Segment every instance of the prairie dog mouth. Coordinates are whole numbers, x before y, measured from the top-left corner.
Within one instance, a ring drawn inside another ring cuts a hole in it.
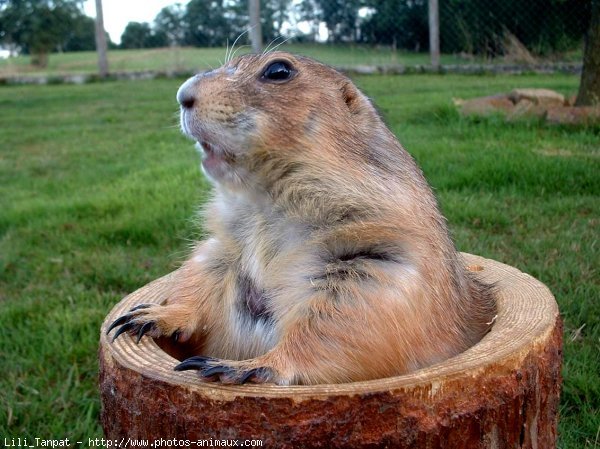
[[[209,143],[208,142],[203,140],[204,141],[197,141],[196,148],[201,152],[203,156],[209,156],[214,154],[215,150],[213,146]]]
[[[201,164],[204,173],[214,180],[220,180],[230,174],[234,171],[233,164],[235,160],[235,156],[230,153],[219,146],[208,142],[204,140],[198,140],[195,147],[200,151],[202,157]]]
[[[196,147],[200,152],[203,158],[203,159],[214,158],[219,159],[225,162],[230,163],[234,162],[235,158],[233,154],[219,146],[220,145],[215,145],[205,140],[197,140]]]

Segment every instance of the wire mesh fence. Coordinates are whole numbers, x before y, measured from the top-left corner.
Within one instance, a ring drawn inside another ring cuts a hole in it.
[[[427,63],[432,22],[428,18],[432,5],[437,4],[437,28],[442,64],[496,63],[531,64],[542,62],[581,62],[584,36],[589,24],[591,0],[445,0],[433,1],[423,0],[261,0],[260,5],[260,25],[263,48],[271,47],[284,41],[286,45],[304,45],[310,48],[318,46],[356,53],[355,63],[379,65],[410,62]],[[242,34],[249,28],[248,11],[248,0],[229,0],[215,1],[191,0],[188,4],[170,8],[178,13],[177,26],[181,27],[177,41],[169,40],[169,45],[223,46],[242,35],[237,43],[248,44],[248,34]],[[160,33],[160,21],[156,21],[155,30]]]
[[[584,37],[589,21],[591,1],[582,0],[439,0],[439,3],[422,0],[336,0],[330,1],[306,0],[295,3],[297,11],[309,11],[301,19],[310,24],[308,33],[302,33],[301,22],[290,30],[290,36],[297,40],[326,42],[335,45],[349,44],[370,46],[377,48],[386,47],[395,52],[414,53],[427,52],[429,48],[430,26],[428,11],[432,3],[438,4],[438,25],[441,55],[446,55],[441,62],[462,61],[477,61],[531,64],[541,61],[580,61]]]
[[[430,39],[439,40],[440,64],[445,67],[515,66],[522,67],[543,64],[564,65],[578,70],[582,60],[584,37],[589,25],[592,0],[266,0],[191,0],[164,7],[150,23],[130,22],[120,36],[110,35],[112,49],[161,49],[156,55],[131,61],[123,55],[110,59],[110,71],[151,70],[180,72],[217,66],[219,57],[235,41],[239,53],[250,51],[250,36],[260,36],[262,50],[279,48],[311,56],[338,67],[388,69],[392,67],[430,67]],[[35,32],[24,33],[8,15],[10,2],[0,6],[0,45],[33,55],[35,42],[16,42],[22,36],[34,36]],[[93,32],[86,31],[94,22],[84,15],[78,26],[66,27],[68,34],[49,51],[94,50]],[[0,76],[24,70],[22,64],[0,60]],[[258,22],[250,20],[250,5],[259,2]],[[436,22],[431,22],[432,5],[437,5]],[[71,61],[69,67],[79,67]]]
[[[590,2],[579,0],[531,0],[527,1],[513,0],[441,0],[440,5],[440,18],[441,50],[445,53],[458,54],[470,57],[479,56],[490,59],[499,59],[510,62],[532,63],[539,59],[567,60],[572,52],[580,53],[590,14]]]

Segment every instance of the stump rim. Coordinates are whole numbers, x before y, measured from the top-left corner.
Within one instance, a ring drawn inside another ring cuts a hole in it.
[[[515,268],[493,260],[462,252],[465,264],[483,281],[495,283],[497,292],[497,314],[491,330],[481,341],[463,353],[439,363],[405,375],[373,380],[340,384],[325,384],[309,386],[246,385],[231,386],[214,383],[202,383],[194,372],[176,372],[171,370],[179,361],[162,350],[153,339],[144,336],[137,346],[132,336],[124,335],[111,343],[105,331],[113,320],[140,302],[163,302],[168,296],[169,284],[172,280],[174,272],[162,277],[131,293],[114,306],[103,322],[101,329],[100,346],[104,360],[109,366],[116,363],[147,378],[173,385],[185,391],[214,400],[233,400],[239,397],[288,398],[296,402],[311,399],[325,399],[335,396],[365,395],[396,390],[410,390],[426,386],[432,396],[449,381],[471,381],[491,370],[495,372],[517,370],[524,358],[549,338],[559,316],[558,306],[552,294],[543,283]]]

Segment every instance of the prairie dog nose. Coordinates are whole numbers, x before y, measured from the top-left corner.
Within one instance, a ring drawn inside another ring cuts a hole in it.
[[[189,109],[193,108],[196,98],[197,93],[196,92],[195,85],[197,80],[197,76],[194,76],[185,81],[180,87],[177,92],[176,96],[177,100],[181,107],[185,109]]]

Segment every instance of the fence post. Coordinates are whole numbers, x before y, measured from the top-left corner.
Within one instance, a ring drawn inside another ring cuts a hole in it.
[[[106,35],[103,23],[103,19],[102,0],[95,0],[96,10],[95,35],[96,48],[98,57],[98,62],[99,74],[101,78],[105,78],[108,74],[107,48]]]
[[[249,8],[250,32],[249,32],[253,53],[260,53],[262,50],[262,35],[260,19],[260,0],[249,0]]]
[[[439,9],[438,0],[428,0],[429,31],[430,52],[431,64],[434,69],[439,69],[440,63],[440,50],[439,27]]]

